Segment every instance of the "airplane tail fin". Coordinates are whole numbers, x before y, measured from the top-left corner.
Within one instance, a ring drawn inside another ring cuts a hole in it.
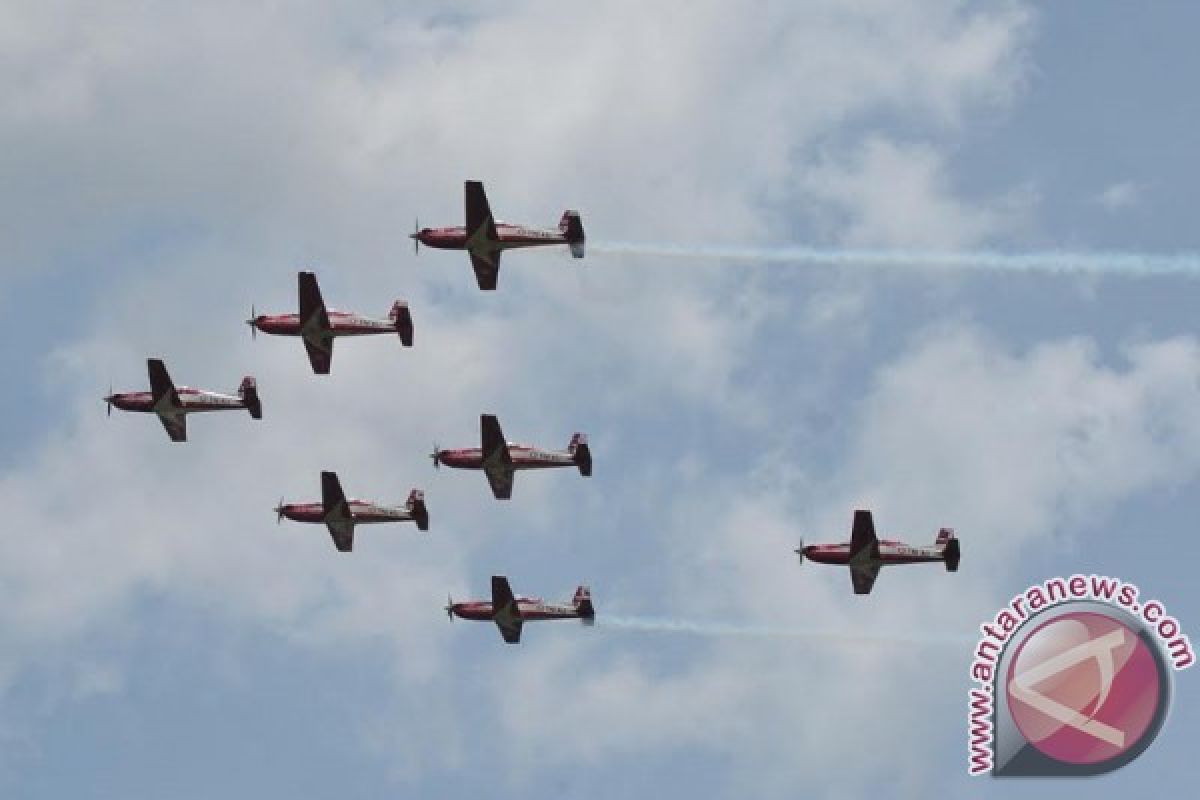
[[[425,504],[423,491],[415,488],[411,490],[406,505],[413,517],[418,529],[422,531],[427,531],[429,524],[429,515]]]
[[[389,318],[394,324],[404,347],[412,347],[414,328],[408,305],[404,300],[396,300],[389,313]]]
[[[262,411],[261,404],[257,390],[256,379],[252,376],[245,376],[240,385],[238,391],[239,396],[253,419],[261,419],[262,415]]]
[[[585,235],[579,211],[567,210],[563,214],[560,220],[559,229],[569,245],[574,258],[584,258],[585,240]]]
[[[580,585],[576,590],[573,599],[573,604],[576,610],[585,621],[590,621],[594,619],[595,611],[592,602],[590,588],[584,585]]]
[[[586,434],[577,432],[572,437],[567,448],[580,472],[584,477],[591,476],[592,472],[592,459],[588,443]]]
[[[961,555],[959,541],[956,536],[953,529],[941,528],[934,543],[941,548],[946,569],[951,572],[957,571]]]

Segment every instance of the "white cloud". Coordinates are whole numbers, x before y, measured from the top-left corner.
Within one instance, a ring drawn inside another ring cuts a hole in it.
[[[1144,189],[1140,184],[1130,181],[1124,181],[1111,184],[1094,197],[1094,201],[1110,212],[1115,212],[1128,209],[1137,206],[1141,202]]]
[[[876,136],[866,139],[847,159],[826,157],[808,169],[803,178],[815,208],[834,212],[826,225],[837,232],[838,240],[852,245],[952,249],[973,246],[1012,230],[1019,221],[1019,208],[1012,208],[1011,198],[1003,198],[991,207],[976,205],[955,196],[942,152],[925,143],[901,144]]]

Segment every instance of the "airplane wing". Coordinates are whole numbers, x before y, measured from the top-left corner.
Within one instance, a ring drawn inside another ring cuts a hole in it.
[[[176,389],[166,369],[163,361],[159,359],[148,359],[147,364],[152,396],[156,404],[164,397],[169,397],[173,406],[179,405]]]
[[[170,439],[175,442],[186,441],[186,420],[183,414],[168,413],[170,408],[178,409],[180,405],[178,394],[162,360],[158,359],[148,359],[147,364],[152,396],[155,406],[155,410]],[[159,407],[165,399],[167,408]]]
[[[511,457],[496,415],[484,414],[481,418],[481,432],[483,467],[494,495],[498,499],[510,499],[514,474]]]
[[[501,251],[497,249],[488,252],[470,251],[470,257],[477,280],[477,284],[481,290],[495,290],[497,286]]]
[[[302,335],[314,373],[319,374],[328,374],[332,357],[333,337],[327,311],[314,272],[298,272],[299,317]]]
[[[506,643],[519,643],[523,622],[520,612],[510,586],[505,576],[492,576],[492,598],[493,618],[501,633]]]
[[[351,552],[353,545],[354,525],[345,496],[336,473],[324,470],[321,475],[322,479],[322,503],[326,516],[326,524],[338,552]]]
[[[175,442],[181,442],[186,441],[186,418],[183,414],[171,415],[158,414],[159,419],[171,440]]]
[[[850,568],[852,581],[854,589],[854,593],[864,595],[869,594],[878,575],[880,568],[879,564],[855,565],[851,564]]]
[[[481,290],[494,290],[497,285],[501,251],[496,245],[498,239],[494,217],[491,211],[481,181],[465,181],[465,206],[467,247],[476,276],[478,285]]]
[[[316,314],[321,323],[321,327],[328,329],[329,323],[325,304],[321,295],[315,274],[311,272],[303,271],[298,273],[299,317],[302,325],[308,322],[311,317]]]
[[[329,374],[333,349],[333,337],[324,338],[320,343],[311,341],[307,338],[303,339],[306,350],[314,373],[322,375]]]
[[[849,554],[852,559],[866,548],[872,558],[878,558],[879,552],[878,540],[874,528],[872,513],[866,510],[855,510]]]
[[[484,470],[492,491],[496,499],[510,499],[511,496],[515,473],[510,469],[505,469],[502,467],[491,467],[485,466]]]
[[[468,180],[465,184],[465,200],[466,234],[469,239],[482,232],[483,237],[492,241],[497,240],[497,235],[494,218],[487,200],[482,183],[478,181]]]

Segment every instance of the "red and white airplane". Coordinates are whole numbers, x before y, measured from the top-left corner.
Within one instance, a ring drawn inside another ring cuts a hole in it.
[[[527,597],[515,597],[505,576],[492,576],[492,601],[471,601],[455,603],[450,597],[445,609],[450,619],[456,616],[465,619],[495,621],[505,642],[512,644],[519,642],[524,621],[554,619],[580,619],[585,624],[593,624],[595,615],[590,590],[587,586],[578,586],[571,603],[547,603],[540,599]]]
[[[413,342],[413,323],[407,303],[402,300],[395,301],[386,320],[367,317],[354,313],[325,308],[314,272],[298,272],[299,314],[256,315],[252,309],[251,319],[246,321],[253,332],[260,331],[270,334],[302,337],[314,374],[329,374],[334,340],[338,337],[380,334],[398,334],[404,347],[411,347]]]
[[[579,211],[568,210],[563,213],[557,230],[540,229],[505,223],[494,219],[481,182],[470,180],[465,182],[465,227],[419,228],[411,235],[416,250],[421,243],[439,249],[467,250],[481,290],[496,290],[501,253],[504,249],[566,244],[575,258],[584,258],[585,236]]]
[[[565,451],[544,450],[530,445],[512,443],[505,440],[496,416],[484,413],[481,417],[482,448],[448,449],[435,449],[431,455],[435,468],[441,465],[463,469],[483,469],[496,499],[510,499],[516,470],[566,467],[576,467],[584,477],[592,475],[592,460],[586,434],[574,432]]]
[[[171,440],[177,442],[187,441],[186,414],[239,409],[247,409],[253,419],[261,419],[262,411],[255,380],[251,375],[244,378],[235,396],[182,386],[175,387],[161,359],[147,359],[151,392],[110,393],[104,398],[110,417],[113,406],[123,411],[152,412],[158,416]]]
[[[851,538],[849,543],[802,545],[795,551],[802,561],[806,557],[815,562],[849,566],[855,594],[869,594],[880,570],[885,565],[937,562],[944,562],[948,572],[957,571],[960,559],[960,546],[953,529],[941,528],[932,546],[914,546],[891,540],[879,540],[876,535],[871,511],[855,510]]]
[[[429,517],[424,500],[424,492],[418,489],[412,489],[404,507],[387,506],[359,499],[346,499],[336,473],[324,470],[321,474],[322,482],[322,501],[318,503],[302,503],[286,504],[281,500],[275,510],[278,522],[284,517],[300,522],[311,523],[323,523],[327,526],[337,550],[341,552],[352,552],[355,525],[360,524],[413,521],[421,531],[428,531]]]

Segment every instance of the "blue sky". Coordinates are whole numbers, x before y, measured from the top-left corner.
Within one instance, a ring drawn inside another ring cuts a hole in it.
[[[604,254],[602,241],[940,249],[1193,251],[1196,99],[1179,78],[1198,72],[1191,6],[920,3],[785,3],[734,13],[722,4],[460,5],[368,2],[277,7],[15,3],[0,13],[0,237],[0,353],[10,373],[0,424],[0,500],[10,512],[0,543],[0,791],[6,797],[294,797],[691,795],[696,796],[1043,795],[1188,786],[1190,745],[1200,733],[1191,674],[1179,675],[1175,707],[1158,742],[1134,764],[1101,780],[1069,784],[968,781],[963,759],[969,643],[955,645],[1015,592],[1050,575],[1079,571],[1121,575],[1161,598],[1189,631],[1200,610],[1192,576],[1200,446],[1200,346],[1195,333],[1196,279],[762,264]],[[411,224],[457,223],[464,177],[485,180],[495,212],[512,221],[553,224],[564,207],[579,207],[594,249],[582,263],[558,253],[509,254],[495,295],[478,293],[463,256],[410,248]],[[312,377],[298,342],[246,334],[248,309],[290,311],[298,268],[314,267],[330,304],[382,315],[398,295],[411,300],[418,343],[342,342],[329,380]],[[963,569],[887,569],[869,599],[853,597],[844,571],[793,562],[795,542],[842,538],[855,507],[873,507],[880,529],[920,543],[948,524],[963,538]],[[560,446],[575,429],[591,434],[596,475],[521,474],[509,504],[492,501],[482,476],[428,467],[429,448],[473,443],[481,410],[498,413],[510,438]],[[104,391],[143,386],[145,357],[163,355],[178,382],[231,390],[247,372],[259,379],[265,420],[226,415],[193,420],[188,445],[172,447],[152,419],[103,412]],[[353,494],[395,501],[424,486],[433,529],[366,528],[347,558],[315,527],[273,524],[275,500],[316,496],[318,471],[330,467]],[[593,585],[599,625],[531,625],[520,648],[503,647],[491,626],[444,621],[444,596],[482,596],[500,571],[522,592],[565,598],[581,580]],[[909,644],[650,632],[604,625],[605,614],[908,636]]]

